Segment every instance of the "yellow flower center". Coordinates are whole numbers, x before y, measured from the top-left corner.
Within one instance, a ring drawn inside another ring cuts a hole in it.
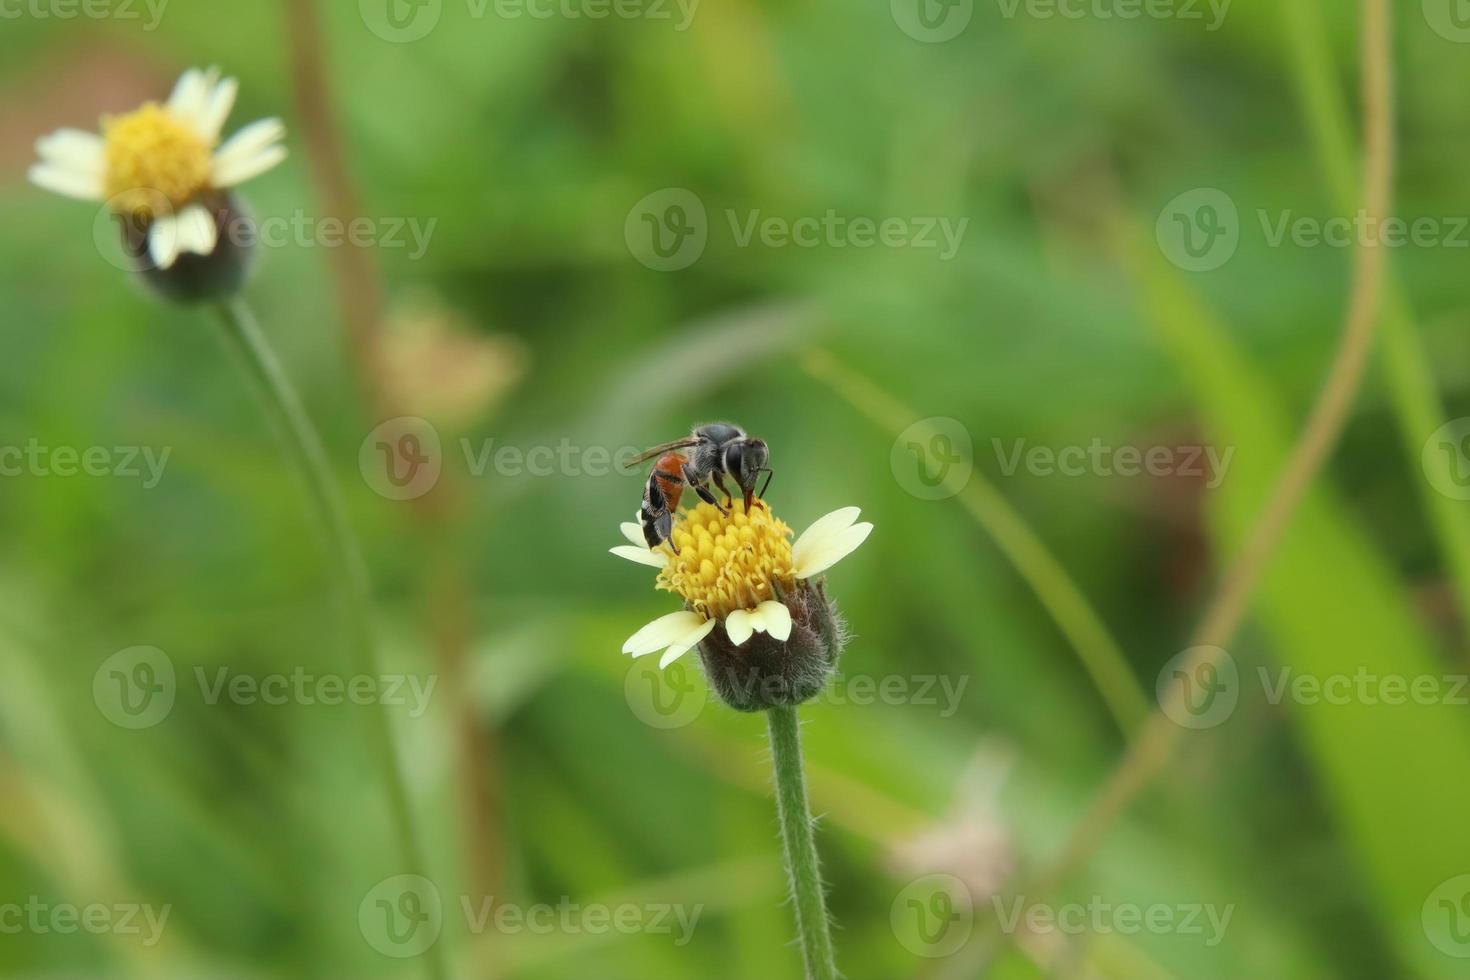
[[[764,501],[756,500],[748,514],[744,512],[743,501],[736,499],[728,516],[703,501],[693,510],[680,513],[672,536],[680,551],[676,555],[667,543],[660,547],[671,560],[659,573],[657,587],[677,594],[703,616],[722,619],[736,609],[753,609],[761,602],[775,598],[775,582],[784,589],[794,585],[790,527],[772,515]]]
[[[209,186],[211,148],[200,135],[156,103],[149,103],[132,113],[104,119],[106,175],[105,179],[106,195],[117,213],[153,217],[161,199],[177,210]]]

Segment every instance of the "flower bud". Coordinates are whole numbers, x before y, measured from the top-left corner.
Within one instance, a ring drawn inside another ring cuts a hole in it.
[[[164,298],[185,304],[224,299],[237,294],[244,284],[254,252],[254,228],[252,219],[233,195],[221,192],[211,192],[203,203],[216,223],[217,239],[214,249],[207,255],[185,252],[179,255],[168,268],[160,268],[150,255],[149,232],[152,220],[148,215],[137,213],[115,215],[122,233],[123,249],[146,283]]]

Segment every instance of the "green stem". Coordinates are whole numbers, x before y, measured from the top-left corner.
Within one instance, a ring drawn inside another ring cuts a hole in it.
[[[1151,697],[1139,683],[1124,652],[1061,561],[991,482],[977,469],[966,475],[966,482],[955,490],[959,503],[967,510],[1025,581],[1073,647],[1121,732],[1130,737],[1140,730],[1151,708]],[[809,350],[802,367],[808,374],[832,388],[841,398],[895,437],[909,427],[911,421],[923,416],[822,349]]]
[[[294,388],[244,300],[238,297],[218,304],[225,339],[247,373],[288,450],[293,455],[310,494],[314,514],[326,539],[334,569],[347,605],[347,620],[353,669],[364,676],[379,676],[378,652],[372,624],[371,581],[355,535],[352,530],[323,446]],[[369,712],[369,737],[389,802],[391,824],[398,839],[399,857],[407,873],[423,876],[426,864],[386,707],[380,704]],[[441,946],[436,943],[428,959],[428,974],[437,980],[448,976]]]
[[[779,819],[787,867],[808,980],[836,980],[839,976],[836,968],[823,887],[806,789],[797,713],[793,706],[770,707],[767,716],[775,776]]]

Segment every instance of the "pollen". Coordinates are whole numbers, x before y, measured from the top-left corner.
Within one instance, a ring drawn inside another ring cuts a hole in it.
[[[197,132],[155,103],[149,103],[131,113],[102,120],[105,143],[105,194],[116,212],[153,217],[161,199],[176,209],[188,203],[209,186],[211,148]]]
[[[765,501],[755,500],[748,515],[737,498],[728,515],[706,502],[678,515],[671,540],[680,548],[677,554],[666,544],[661,547],[671,560],[659,574],[657,587],[677,594],[699,614],[722,619],[736,609],[753,609],[761,602],[776,598],[776,587],[787,588],[794,584],[790,527],[773,516]]]

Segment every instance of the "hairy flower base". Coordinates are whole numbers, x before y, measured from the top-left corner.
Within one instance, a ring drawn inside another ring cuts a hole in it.
[[[739,646],[732,642],[724,624],[716,625],[697,646],[708,682],[727,705],[742,712],[753,712],[777,706],[795,706],[819,695],[835,671],[846,640],[846,630],[834,603],[827,598],[823,586],[802,580],[778,597],[791,614],[791,632],[784,642],[764,633],[756,633]]]
[[[122,234],[123,248],[146,283],[164,297],[182,303],[196,303],[234,295],[243,287],[253,256],[253,249],[247,240],[237,240],[240,236],[217,234],[217,245],[208,253],[181,252],[176,260],[166,268],[160,268],[151,258],[152,235],[157,234],[151,221],[140,215],[115,215]],[[250,224],[250,219],[233,195],[212,192],[200,204],[199,210],[216,229],[237,228]]]

